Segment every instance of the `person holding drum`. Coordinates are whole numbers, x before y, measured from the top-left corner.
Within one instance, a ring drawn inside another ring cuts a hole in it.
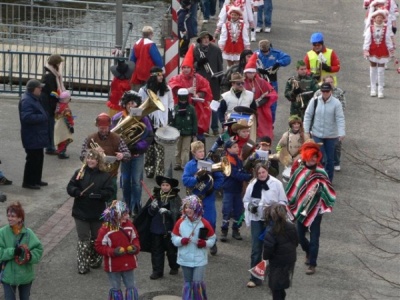
[[[162,68],[154,66],[150,71],[150,76],[145,85],[139,90],[139,94],[144,102],[148,97],[147,90],[153,91],[161,101],[165,109],[165,111],[157,110],[147,116],[150,118],[155,136],[157,129],[167,126],[171,120],[174,110],[174,105],[171,88],[167,85]],[[144,166],[147,178],[152,178],[155,176],[162,176],[164,173],[164,149],[163,145],[158,143],[156,138],[146,151]]]

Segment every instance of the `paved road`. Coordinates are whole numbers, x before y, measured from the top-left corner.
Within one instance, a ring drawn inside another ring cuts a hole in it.
[[[305,276],[302,251],[298,249],[299,259],[295,272],[293,286],[288,291],[288,299],[362,299],[370,294],[375,295],[382,293],[400,296],[398,292],[371,276],[353,255],[361,256],[379,272],[398,282],[399,260],[386,261],[370,255],[374,253],[359,232],[360,227],[371,233],[377,232],[365,223],[365,219],[348,206],[348,202],[365,211],[375,208],[382,212],[389,211],[391,201],[397,200],[400,192],[399,184],[386,179],[384,175],[372,172],[360,159],[382,170],[386,174],[399,178],[400,136],[398,128],[400,108],[398,93],[399,89],[399,77],[392,64],[386,74],[385,99],[370,98],[367,86],[369,81],[368,64],[361,56],[363,18],[364,13],[359,2],[334,0],[329,2],[320,0],[296,1],[283,0],[274,2],[274,10],[272,32],[259,34],[258,38],[268,38],[274,46],[287,52],[292,56],[293,64],[279,71],[280,95],[276,125],[276,136],[280,136],[287,128],[286,122],[289,111],[289,104],[283,97],[284,82],[295,71],[295,61],[302,58],[309,49],[309,35],[316,30],[324,32],[327,45],[333,47],[341,58],[342,69],[339,75],[339,86],[347,91],[348,104],[346,113],[347,131],[341,172],[335,174],[334,185],[338,192],[338,200],[333,214],[324,217],[317,273],[313,276]],[[3,163],[0,167],[15,184],[0,189],[8,194],[9,201],[0,205],[0,225],[6,224],[5,211],[8,202],[20,200],[26,209],[26,225],[37,231],[45,245],[45,256],[37,268],[37,276],[32,289],[32,299],[106,299],[109,287],[104,270],[94,270],[88,275],[78,275],[76,268],[76,244],[77,238],[70,215],[71,201],[65,191],[66,185],[74,170],[80,167],[79,154],[81,144],[85,136],[95,130],[94,121],[97,114],[106,110],[104,102],[76,100],[71,104],[73,112],[77,116],[75,142],[68,148],[71,158],[66,160],[45,156],[44,180],[49,181],[49,187],[36,191],[21,189],[25,153],[21,147],[16,98],[2,97],[0,104],[0,124],[1,136],[0,153]],[[219,254],[215,257],[211,257],[206,275],[209,299],[271,299],[266,286],[250,290],[246,288],[250,258],[250,231],[246,228],[242,228],[243,241],[230,241],[225,244],[219,243]],[[148,280],[151,270],[150,255],[142,252],[139,256],[139,268],[134,272],[141,299],[151,299],[158,294],[180,295],[182,283],[182,274],[173,277],[168,275],[157,281]],[[398,250],[398,239],[380,240],[380,245]],[[172,159],[173,151],[167,151],[167,159]],[[154,181],[145,179],[148,186],[154,186]],[[385,295],[375,299],[388,299]],[[389,156],[398,158],[385,160]],[[148,197],[143,193],[142,201]],[[212,31],[211,23],[206,25]]]

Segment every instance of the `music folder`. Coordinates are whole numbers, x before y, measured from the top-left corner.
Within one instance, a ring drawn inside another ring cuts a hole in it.
[[[197,166],[199,170],[205,170],[209,172],[213,171],[212,170],[212,163],[207,161],[201,160],[199,160]]]
[[[143,109],[141,108],[131,108],[130,111],[130,116],[135,117],[141,117],[143,112]]]
[[[259,158],[259,159],[263,160],[268,161],[269,153],[269,151],[260,150],[256,150],[256,153]]]

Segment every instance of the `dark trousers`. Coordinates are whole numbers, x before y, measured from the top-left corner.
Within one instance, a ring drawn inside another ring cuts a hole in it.
[[[55,148],[54,141],[54,133],[55,121],[54,114],[52,117],[50,114],[48,124],[49,142],[48,146],[46,147],[46,151],[52,152],[56,150]]]
[[[170,269],[177,269],[180,267],[177,263],[177,249],[172,243],[170,235],[165,236],[160,234],[153,234],[152,232],[152,237],[151,256],[153,272],[163,276],[164,270],[164,261],[165,251],[167,256],[168,261]]]
[[[42,180],[42,172],[43,168],[44,156],[43,148],[39,149],[25,149],[26,155],[26,161],[24,171],[23,184],[32,185],[38,185]]]
[[[308,232],[308,228],[301,223],[297,221],[297,227],[299,242],[301,246],[303,251],[309,256],[310,264],[312,266],[317,266],[317,261],[319,248],[320,228],[321,223],[322,219],[322,215],[317,215],[312,223],[310,227],[310,241],[306,237],[306,233]]]
[[[272,294],[273,300],[284,300],[286,296],[286,293],[284,289],[280,289],[282,290],[272,290]]]

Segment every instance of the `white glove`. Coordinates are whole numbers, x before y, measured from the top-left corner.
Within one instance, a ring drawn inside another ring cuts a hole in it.
[[[318,61],[321,63],[326,63],[327,61],[327,60],[324,56],[322,52],[320,52],[318,56]]]
[[[153,209],[157,209],[158,207],[158,201],[157,200],[153,200],[151,203],[151,208]]]
[[[160,214],[168,213],[170,211],[168,209],[164,208],[160,208],[159,211]]]

